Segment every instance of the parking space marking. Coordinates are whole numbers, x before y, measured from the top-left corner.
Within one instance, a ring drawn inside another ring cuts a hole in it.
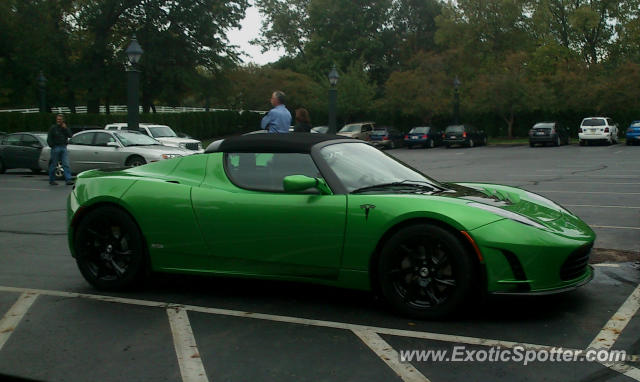
[[[405,382],[430,382],[428,378],[427,378],[421,373],[409,362],[400,362],[399,354],[385,341],[375,332],[367,330],[352,330],[355,335],[357,336],[383,361]]]
[[[512,348],[519,346],[527,350],[557,351],[558,346],[536,344],[471,337],[436,333],[377,327],[339,322],[249,312],[189,305],[183,305],[163,302],[116,297],[103,295],[86,294],[71,292],[0,286],[0,291],[7,292],[14,292],[33,295],[42,295],[75,298],[81,298],[109,302],[151,307],[161,307],[170,310],[185,312],[190,311],[234,317],[247,318],[278,322],[349,330],[361,333],[370,333],[429,340],[472,345]],[[623,329],[640,305],[640,286],[639,284],[632,294],[618,311],[628,317],[624,325],[620,326],[622,322],[614,324]],[[598,362],[610,369],[623,374],[640,382],[640,370],[627,364]],[[581,351],[582,349],[562,348],[568,351]],[[614,343],[620,333],[615,334]],[[195,346],[195,339],[192,344]]]
[[[51,190],[49,188],[45,189],[24,188],[16,188],[0,187],[0,190],[19,191],[47,191]]]
[[[0,321],[0,351],[29,309],[35,301],[38,295],[37,293],[29,292],[23,292],[12,306],[6,313]]]
[[[619,268],[620,266],[619,264],[613,263],[598,263],[596,264],[592,264],[592,266],[602,267],[606,267]]]
[[[560,193],[583,194],[600,194],[623,195],[640,195],[640,192],[617,192],[595,191],[585,191],[563,190],[537,190],[537,189],[534,191],[541,193]]]
[[[172,333],[174,345],[183,382],[208,382],[208,381],[191,327],[188,317],[187,311],[180,306],[167,308],[167,311]]]
[[[571,207],[580,207],[599,208],[613,208],[632,209],[640,209],[640,206],[622,206],[616,205],[612,206],[592,205],[579,205],[563,204],[564,206]]]
[[[615,314],[611,318],[590,344],[588,348],[597,349],[611,349],[620,335],[631,319],[636,313],[640,307],[640,285],[638,285],[625,301]]]
[[[619,226],[615,226],[599,225],[595,225],[589,224],[590,227],[595,228],[614,229],[625,229],[636,230],[640,230],[640,227],[635,227]]]

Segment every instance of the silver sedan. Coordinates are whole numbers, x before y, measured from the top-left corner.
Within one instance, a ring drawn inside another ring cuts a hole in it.
[[[71,172],[76,173],[93,169],[125,167],[132,167],[171,158],[192,155],[193,151],[163,145],[158,141],[141,133],[130,131],[119,131],[89,130],[75,134],[70,140],[67,147]],[[50,147],[44,147],[39,159],[39,167],[48,172],[50,157]],[[59,164],[56,173],[56,177],[62,177],[62,169]]]

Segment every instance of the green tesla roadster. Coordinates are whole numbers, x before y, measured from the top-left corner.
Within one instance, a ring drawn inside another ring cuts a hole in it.
[[[512,294],[547,294],[570,290],[590,282],[594,272],[587,262],[596,235],[585,222],[557,204],[534,193],[508,186],[476,183],[444,183],[436,181],[362,141],[320,134],[253,134],[216,141],[202,154],[168,160],[133,168],[82,172],[68,200],[68,243],[82,275],[97,289],[120,290],[133,286],[152,271],[304,281],[377,292],[397,311],[418,318],[442,318],[465,306],[477,293]]]

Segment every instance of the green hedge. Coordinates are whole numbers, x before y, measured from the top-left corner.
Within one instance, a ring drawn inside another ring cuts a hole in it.
[[[177,132],[183,132],[201,140],[223,136],[238,134],[259,129],[261,116],[259,113],[245,111],[241,112],[231,111],[213,111],[209,112],[175,113],[146,113],[140,115],[140,122],[164,124],[171,126]],[[10,132],[29,131],[46,131],[55,121],[55,114],[47,113],[6,113],[0,113],[0,131]],[[122,114],[64,114],[67,125],[94,125],[102,127],[109,123],[126,122],[126,115]]]

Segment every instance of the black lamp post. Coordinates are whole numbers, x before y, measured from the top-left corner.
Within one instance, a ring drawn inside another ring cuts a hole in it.
[[[37,80],[37,84],[39,93],[39,113],[43,113],[47,112],[46,95],[46,87],[47,79],[44,77],[42,69],[39,73]]]
[[[459,87],[461,84],[457,76],[456,76],[453,82],[454,88],[454,123],[456,126],[459,122],[459,106],[460,102],[459,97]]]
[[[131,42],[126,50],[126,53],[128,57],[129,64],[127,68],[128,76],[127,104],[128,114],[127,120],[128,124],[128,129],[135,130],[139,130],[139,80],[140,72],[138,69],[138,63],[142,55],[143,51],[134,34]]]
[[[336,134],[337,129],[336,126],[336,113],[337,105],[336,107],[337,95],[337,91],[336,86],[338,81],[339,75],[334,64],[331,70],[328,75],[330,86],[329,93],[329,125],[328,134]]]

